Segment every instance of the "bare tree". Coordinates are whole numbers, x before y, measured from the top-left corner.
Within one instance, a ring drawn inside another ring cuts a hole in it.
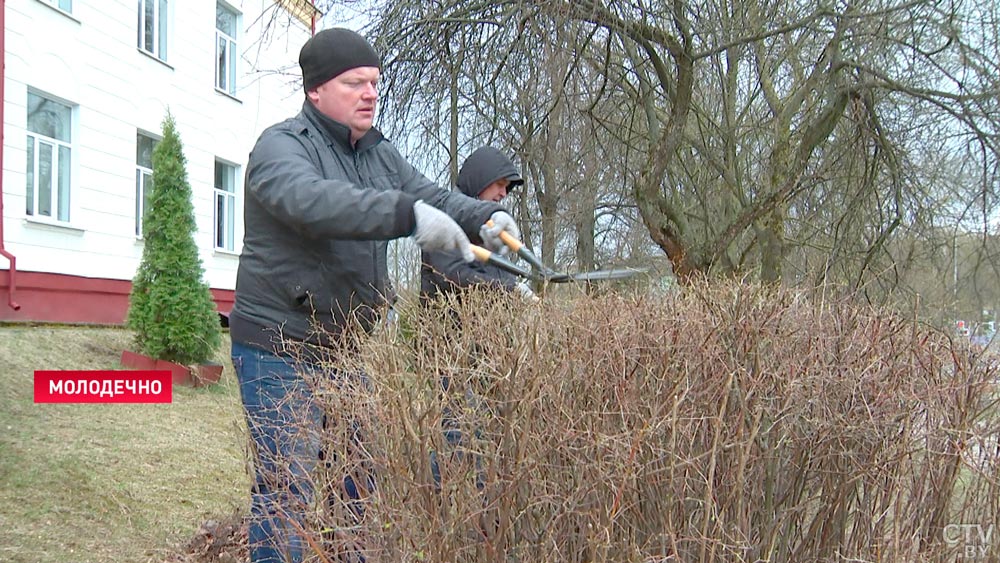
[[[419,129],[447,152],[453,175],[458,153],[485,142],[498,142],[519,155],[532,183],[518,204],[528,237],[541,239],[544,258],[584,265],[605,252],[644,248],[625,242],[636,220],[642,220],[651,241],[667,255],[677,276],[751,273],[767,281],[838,281],[857,287],[896,287],[902,281],[897,241],[939,237],[942,221],[953,223],[973,209],[983,232],[995,210],[998,120],[997,7],[932,1],[860,0],[844,3],[755,1],[737,4],[707,0],[638,2],[621,0],[529,1],[386,0],[372,4],[370,32],[387,55],[386,98],[393,111],[382,120],[400,131]],[[972,186],[945,189],[932,183],[935,161],[976,170]]]

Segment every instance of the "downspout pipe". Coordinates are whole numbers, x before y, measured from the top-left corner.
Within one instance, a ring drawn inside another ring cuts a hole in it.
[[[315,0],[311,0],[311,4],[313,8],[311,12],[311,27],[310,31],[312,36],[314,36],[316,32],[316,15],[317,11],[315,7]]]
[[[0,255],[8,259],[10,264],[8,290],[8,306],[16,311],[20,309],[20,305],[14,300],[16,287],[16,257],[5,249],[4,240],[3,184],[3,177],[0,173]],[[0,0],[0,171],[3,169],[3,155],[4,139],[3,134],[4,126],[4,86],[6,77],[5,72],[5,0]]]

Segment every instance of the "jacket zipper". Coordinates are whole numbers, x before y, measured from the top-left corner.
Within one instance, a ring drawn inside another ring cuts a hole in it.
[[[373,258],[373,278],[374,288],[381,298],[384,291],[381,285],[379,274],[379,265],[378,242],[373,239],[370,243],[370,251]],[[352,153],[352,158],[354,165],[356,174],[360,181],[364,181],[359,164],[359,152],[355,149]]]

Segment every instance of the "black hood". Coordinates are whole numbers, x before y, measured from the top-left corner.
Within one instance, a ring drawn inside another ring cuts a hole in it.
[[[461,192],[471,197],[476,197],[491,183],[503,178],[510,180],[509,191],[524,183],[518,171],[510,159],[497,149],[489,146],[484,146],[472,153],[464,162],[458,176],[457,185]]]

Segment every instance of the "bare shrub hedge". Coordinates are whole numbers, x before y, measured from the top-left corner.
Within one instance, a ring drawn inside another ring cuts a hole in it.
[[[934,561],[976,554],[995,561],[1000,553],[1000,537],[965,535],[971,523],[988,533],[999,515],[995,362],[920,322],[845,302],[815,302],[786,291],[734,284],[697,287],[675,295],[582,297],[530,306],[503,297],[474,295],[455,305],[457,319],[439,309],[404,305],[399,325],[359,343],[361,353],[336,365],[341,370],[367,373],[365,383],[320,383],[328,421],[324,436],[327,465],[322,484],[332,502],[317,507],[311,542],[331,562],[346,541],[363,544],[368,561],[506,562],[511,561]],[[361,509],[338,496],[342,473],[374,474],[376,485]],[[461,440],[446,440],[442,425],[461,432]],[[441,477],[434,479],[433,451]]]

